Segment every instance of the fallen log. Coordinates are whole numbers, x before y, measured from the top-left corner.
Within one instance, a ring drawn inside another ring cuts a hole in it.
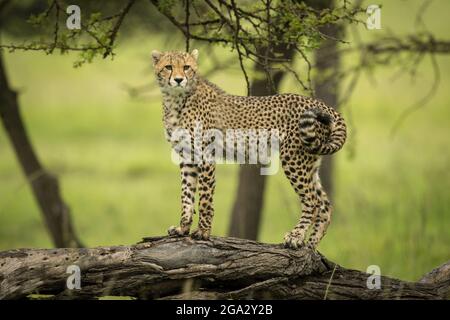
[[[329,261],[319,253],[307,249],[295,250],[287,249],[280,245],[262,243],[241,239],[212,237],[210,241],[197,241],[189,238],[151,237],[136,245],[89,248],[34,249],[19,249],[0,252],[0,299],[23,299],[37,294],[52,299],[94,299],[104,296],[125,296],[143,299],[447,299],[450,293],[450,278],[445,277],[436,282],[413,283],[381,276],[379,289],[369,289],[367,283],[370,274],[344,268]],[[78,266],[80,271],[81,289],[69,288],[67,282],[72,275],[66,272],[70,266]]]

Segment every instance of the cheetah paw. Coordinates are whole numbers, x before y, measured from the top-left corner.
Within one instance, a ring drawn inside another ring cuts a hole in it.
[[[287,233],[284,238],[284,245],[286,248],[297,249],[304,247],[304,244],[303,237],[298,236],[291,233]]]
[[[177,237],[187,236],[189,234],[189,230],[184,230],[180,227],[171,226],[170,228],[169,226],[168,232],[169,236],[179,236]]]
[[[192,232],[190,236],[194,239],[197,240],[208,240],[210,236],[210,232],[205,230],[198,229],[193,232]]]

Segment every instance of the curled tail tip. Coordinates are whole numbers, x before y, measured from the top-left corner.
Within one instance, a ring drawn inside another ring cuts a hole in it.
[[[346,136],[346,127],[344,122],[340,115],[338,115],[336,120],[333,115],[329,114],[326,110],[322,110],[318,108],[312,108],[305,111],[300,118],[300,138],[307,152],[314,154],[323,155],[335,153],[337,151],[342,147],[345,142]],[[330,131],[328,136],[323,136],[323,132],[318,131],[318,127],[319,123],[328,127]]]
[[[300,121],[300,125],[301,127],[308,126],[312,125],[315,120],[319,121],[320,122],[325,125],[331,125],[333,121],[331,116],[329,114],[318,108],[313,108],[305,111],[301,116]]]
[[[326,113],[325,111],[318,108],[317,108],[312,109],[312,110],[316,116],[316,118],[317,120],[325,125],[331,125],[333,121],[333,120],[330,114]]]

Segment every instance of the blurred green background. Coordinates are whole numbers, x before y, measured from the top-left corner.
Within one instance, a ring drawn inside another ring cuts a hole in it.
[[[65,201],[69,204],[78,234],[87,246],[111,245],[135,243],[145,236],[164,235],[168,226],[178,223],[180,211],[178,167],[170,161],[170,149],[163,133],[161,98],[153,78],[150,57],[151,49],[169,50],[184,48],[182,38],[171,28],[165,33],[152,33],[145,30],[120,39],[117,54],[113,60],[100,60],[76,69],[72,67],[75,55],[46,55],[42,53],[5,53],[7,71],[14,88],[18,90],[23,116],[36,150],[45,166],[59,176]],[[438,57],[441,78],[439,89],[427,105],[408,117],[395,135],[390,135],[392,127],[402,112],[424,96],[431,86],[432,74],[429,59],[423,62],[415,81],[406,75],[394,79],[395,70],[386,68],[374,71],[375,82],[365,76],[360,80],[350,101],[341,111],[351,121],[349,141],[336,158],[334,213],[327,235],[320,244],[319,250],[330,259],[346,267],[364,270],[370,265],[380,265],[382,274],[413,281],[440,264],[450,259],[450,174],[449,169],[450,57]],[[0,133],[0,250],[23,247],[51,247],[51,242],[29,188],[2,129]],[[300,210],[296,195],[281,171],[277,175],[269,177],[259,241],[278,243],[297,222]],[[237,165],[220,165],[217,170],[216,213],[213,229],[213,235],[226,235],[237,182]],[[414,32],[414,14],[422,1],[383,1],[382,27],[400,33]],[[245,83],[235,58],[230,68],[213,73],[211,80],[230,93],[245,94]],[[450,6],[449,1],[435,1],[424,18],[428,26],[437,36],[446,37],[450,26],[447,16]],[[288,75],[283,82],[281,92],[300,92],[295,80]],[[149,90],[137,98],[131,98],[125,87],[143,85]],[[213,68],[212,62],[203,55],[200,47],[200,68],[205,71]],[[228,59],[237,56],[222,48],[214,48],[218,58]],[[377,32],[361,29],[362,37],[375,37]]]

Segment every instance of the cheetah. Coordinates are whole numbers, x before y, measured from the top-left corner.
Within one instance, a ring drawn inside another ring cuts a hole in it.
[[[227,93],[198,74],[198,50],[194,50],[190,53],[173,51],[161,52],[154,50],[152,56],[154,70],[163,98],[163,121],[167,138],[171,144],[171,132],[180,127],[191,131],[199,121],[206,128],[213,128],[223,132],[227,129],[277,129],[282,135],[279,148],[281,166],[287,178],[299,197],[302,209],[300,219],[293,229],[284,236],[284,247],[295,249],[306,247],[315,249],[324,235],[330,222],[332,207],[321,184],[319,176],[319,168],[322,155],[330,155],[341,149],[346,139],[346,125],[342,116],[332,108],[326,105],[320,100],[296,94],[279,94],[267,96],[238,96]],[[203,163],[197,164],[180,162],[181,180],[181,205],[182,211],[180,225],[169,227],[168,234],[174,236],[185,236],[189,235],[195,212],[195,196],[198,190],[198,204],[199,218],[198,227],[191,235],[192,239],[209,240],[214,212],[213,201],[215,186],[215,163]]]

